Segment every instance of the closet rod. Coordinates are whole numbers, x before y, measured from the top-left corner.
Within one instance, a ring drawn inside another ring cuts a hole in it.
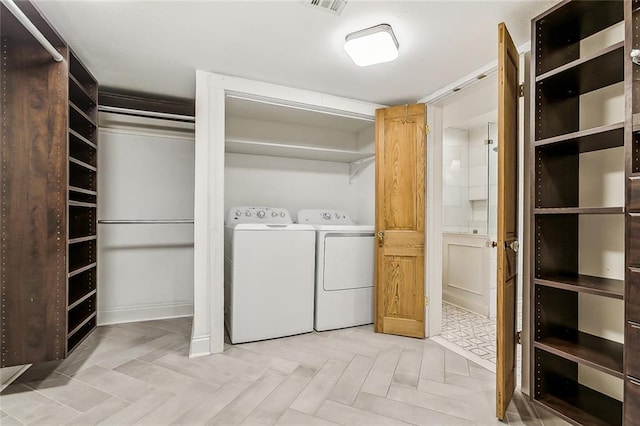
[[[51,55],[56,62],[62,61],[63,57],[22,11],[14,2],[13,0],[0,0],[1,2],[33,36]]]
[[[194,224],[194,220],[188,219],[172,219],[162,220],[164,219],[157,220],[98,220],[98,224]]]
[[[175,114],[141,110],[117,107],[107,106],[101,105],[98,107],[98,111],[127,115],[145,117],[165,119],[177,121],[188,122],[195,122],[195,117],[193,116]]]

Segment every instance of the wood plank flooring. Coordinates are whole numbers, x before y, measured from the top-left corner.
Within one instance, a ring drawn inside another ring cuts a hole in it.
[[[287,425],[479,425],[502,424],[494,418],[495,374],[431,341],[375,334],[370,326],[303,335],[227,347],[223,354],[191,359],[187,357],[191,323],[190,317],[99,327],[67,360],[34,365],[0,394],[0,422],[3,426],[27,424],[52,425]],[[507,414],[508,425],[562,425],[566,423],[532,406],[526,397],[517,392]]]

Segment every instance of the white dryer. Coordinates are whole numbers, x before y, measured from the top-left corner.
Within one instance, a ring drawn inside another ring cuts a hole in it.
[[[228,211],[225,223],[225,325],[232,343],[242,343],[305,333],[313,330],[315,232],[312,226],[294,224],[288,211],[281,208],[257,207],[234,207]]]
[[[298,212],[298,224],[312,224],[316,230],[316,264],[314,329],[321,331],[373,323],[374,293],[374,226],[354,224],[347,213],[343,211],[323,209],[303,209]]]

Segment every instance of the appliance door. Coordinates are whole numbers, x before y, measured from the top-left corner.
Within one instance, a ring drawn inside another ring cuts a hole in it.
[[[330,291],[373,287],[374,283],[374,233],[366,233],[336,233],[326,234],[323,239],[324,250],[324,257],[322,265],[324,278],[323,283],[323,290]]]

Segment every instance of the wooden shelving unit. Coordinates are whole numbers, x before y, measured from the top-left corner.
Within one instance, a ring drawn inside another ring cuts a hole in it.
[[[625,147],[631,118],[621,116],[618,122],[594,126],[585,122],[581,109],[597,109],[601,98],[590,93],[627,81],[628,54],[625,42],[619,41],[590,54],[582,54],[583,40],[624,21],[628,2],[618,1],[601,2],[566,0],[532,20],[532,86],[530,95],[532,135],[531,150],[532,189],[531,212],[532,239],[531,268],[531,364],[532,400],[571,423],[588,425],[623,424],[623,402],[612,397],[607,390],[592,388],[590,382],[583,382],[582,369],[589,368],[622,381],[625,377],[625,344],[583,329],[583,316],[589,315],[581,310],[581,299],[586,298],[594,303],[625,300],[626,280],[609,278],[603,268],[602,276],[582,274],[585,224],[597,220],[620,222],[629,208],[627,203],[612,207],[605,205],[584,205],[580,168],[585,155],[595,158],[617,158],[618,148]],[[620,154],[619,163],[620,171],[624,168],[624,157]],[[589,251],[598,252],[598,247],[589,247]],[[595,186],[605,188],[604,182]],[[619,235],[620,244],[625,236]]]
[[[3,236],[3,249],[0,253],[1,273],[1,318],[0,325],[2,337],[0,367],[20,365],[65,359],[96,327],[97,267],[96,251],[97,163],[97,99],[98,87],[95,79],[30,1],[21,1],[16,4],[33,24],[54,46],[64,59],[57,63],[4,5],[0,5],[0,35],[3,43],[0,115],[1,122],[0,157],[1,203],[0,232]]]
[[[67,325],[67,351],[71,351],[81,343],[96,326],[96,305],[97,288],[96,284],[97,200],[97,106],[98,86],[95,79],[74,54],[70,51],[69,62],[69,127],[68,131],[69,147],[68,214],[68,270]]]

